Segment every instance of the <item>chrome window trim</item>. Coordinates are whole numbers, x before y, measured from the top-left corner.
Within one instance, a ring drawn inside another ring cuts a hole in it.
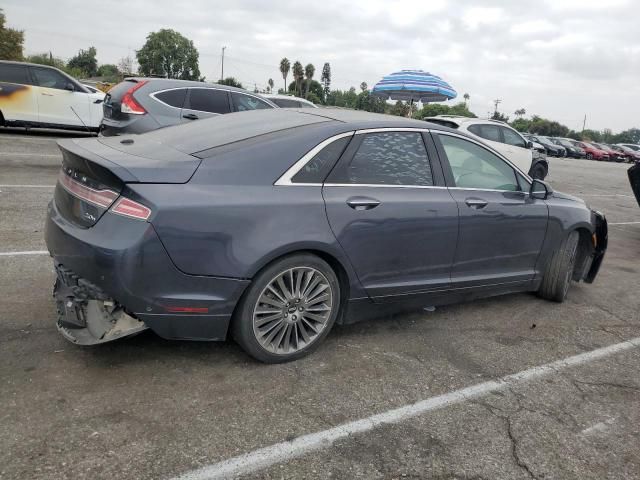
[[[358,187],[381,188],[407,188],[430,189],[446,189],[449,187],[441,186],[412,185],[381,184],[377,184],[339,183],[325,183],[324,186],[327,187]]]
[[[490,147],[472,138],[452,132],[437,130],[433,132],[439,135],[446,135],[460,138],[467,141],[474,143],[492,153],[504,161],[516,171],[522,174],[527,182],[532,183],[531,177],[526,173],[521,170],[514,164],[503,155]],[[449,187],[452,188],[459,188],[457,187]],[[501,189],[496,191],[502,191]]]
[[[355,132],[353,131],[346,132],[329,137],[314,147],[302,157],[282,175],[278,178],[274,184],[274,186],[322,186],[322,184],[314,183],[293,183],[292,178],[314,157],[323,149],[335,141],[349,136],[353,136]]]
[[[427,128],[411,127],[384,127],[382,128],[376,128],[356,130],[355,134],[357,135],[375,133],[398,132],[428,132],[431,130]]]

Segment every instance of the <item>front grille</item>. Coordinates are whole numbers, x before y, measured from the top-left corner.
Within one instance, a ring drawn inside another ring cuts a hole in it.
[[[73,291],[74,295],[79,299],[90,299],[107,300],[110,298],[101,288],[89,281],[79,276],[69,269],[60,264],[56,264],[55,269],[59,280],[66,286]]]

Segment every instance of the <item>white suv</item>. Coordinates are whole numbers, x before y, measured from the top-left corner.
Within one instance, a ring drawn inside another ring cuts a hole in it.
[[[543,179],[548,175],[548,163],[546,157],[539,155],[532,147],[532,143],[524,138],[521,134],[503,122],[493,120],[473,118],[458,116],[441,115],[434,117],[428,117],[423,120],[463,131],[469,134],[479,138],[518,167],[521,171],[528,173],[532,178]]]
[[[13,126],[59,128],[97,131],[102,119],[102,106],[104,93],[94,93],[65,73],[53,67],[19,62],[0,61],[0,125]]]

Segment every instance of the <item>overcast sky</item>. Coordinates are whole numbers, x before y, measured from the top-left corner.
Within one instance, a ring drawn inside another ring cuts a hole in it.
[[[236,0],[232,1],[104,0],[97,2],[62,0],[2,0],[9,26],[25,30],[26,54],[48,51],[67,60],[81,48],[96,46],[100,63],[114,63],[141,48],[149,31],[171,27],[193,40],[200,53],[200,72],[210,80],[219,79],[221,46],[226,46],[225,75],[239,78],[247,88],[264,88],[271,77],[277,88],[284,86],[278,67],[281,57],[315,64],[318,81],[324,62],[331,62],[333,88],[357,87],[365,80],[371,88],[383,75],[404,68],[427,70],[449,81],[461,97],[466,91],[471,96],[470,109],[482,117],[494,109],[492,99],[503,99],[499,109],[512,117],[517,108],[559,121],[574,129],[580,129],[586,113],[587,128],[620,130],[640,126],[640,0],[496,0],[342,1]]]

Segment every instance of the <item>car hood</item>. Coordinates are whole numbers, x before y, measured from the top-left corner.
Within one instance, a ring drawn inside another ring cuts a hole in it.
[[[561,192],[555,191],[555,189],[552,195],[555,198],[572,201],[586,205],[586,202],[582,199],[578,197],[574,196]]]

